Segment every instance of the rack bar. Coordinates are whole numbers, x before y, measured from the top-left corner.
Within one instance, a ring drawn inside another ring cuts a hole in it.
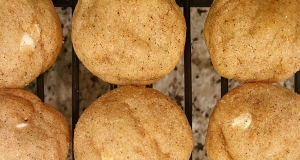
[[[190,0],[185,0],[184,3],[184,15],[186,22],[187,31],[186,32],[186,39],[184,55],[184,91],[185,109],[185,113],[189,122],[191,127],[192,127],[192,77],[191,58],[191,31],[190,12]]]
[[[42,101],[44,102],[44,76],[45,75],[41,74],[37,77],[36,81],[37,87],[36,94],[41,100]]]
[[[69,0],[52,0],[53,3],[55,7],[72,7],[72,3],[74,3],[74,1],[72,0],[73,1]]]
[[[221,77],[221,97],[223,97],[228,91],[228,79],[223,77]]]
[[[72,47],[72,133],[71,131],[72,136],[71,136],[73,139],[74,135],[74,131],[75,127],[80,115],[79,114],[79,93],[79,64],[80,62],[76,54],[75,53],[73,46]],[[78,1],[79,0],[72,0],[72,15],[74,11],[76,5]],[[74,142],[73,140],[71,141],[72,145],[72,151],[74,151]],[[74,152],[72,152],[72,159],[74,159]]]
[[[300,94],[300,71],[299,71],[295,73],[294,78],[294,91],[299,94]]]
[[[189,1],[190,7],[210,7],[210,6],[212,2],[212,0],[191,0]],[[73,3],[72,0],[52,0],[52,1],[56,8],[57,7],[71,7],[72,3]],[[176,0],[176,3],[181,7],[183,7],[184,3],[185,3],[184,0]]]
[[[190,7],[210,7],[212,2],[212,0],[190,0],[189,3]],[[176,0],[176,3],[181,7],[183,7],[185,2],[183,1],[185,0]]]
[[[192,77],[191,58],[191,31],[190,12],[190,0],[185,0],[183,8],[184,8],[184,15],[186,22],[186,29],[187,27],[186,34],[186,40],[184,52],[184,101],[185,103],[184,108],[186,116],[191,127],[192,127]],[[192,160],[192,152],[189,159],[190,160]]]

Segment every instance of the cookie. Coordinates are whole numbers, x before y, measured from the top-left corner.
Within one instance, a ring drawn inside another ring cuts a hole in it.
[[[0,89],[0,139],[1,143],[0,148],[0,159],[38,159],[65,160],[67,157],[69,149],[70,131],[69,126],[64,116],[57,110],[51,106],[40,101],[40,99],[33,94],[27,91],[19,89]]]
[[[38,0],[22,1],[18,0],[12,1],[7,1],[1,0],[2,4],[0,7],[0,88],[22,88],[27,85],[42,73],[46,71],[55,61],[60,51],[63,41],[63,35],[60,21],[51,0]]]
[[[208,158],[211,160],[217,160],[221,159],[228,160],[250,160],[257,159],[271,160],[275,159],[290,160],[295,160],[300,159],[300,118],[300,96],[289,89],[276,85],[260,83],[247,83],[228,92],[224,97],[220,99],[210,117],[206,138],[206,147]]]
[[[174,102],[169,98],[156,90],[149,88],[128,86],[124,86],[113,90],[100,97],[89,106],[81,115],[76,126],[74,134],[74,149],[75,159],[136,159],[140,160],[161,159],[188,160],[190,156],[193,146],[193,138],[191,128],[182,109]]]
[[[139,0],[135,1],[125,0],[121,1],[111,0],[103,0],[99,1],[95,0],[79,0],[75,9],[72,21],[72,40],[75,51],[79,59],[89,71],[101,79],[112,84],[125,85],[145,85],[153,83],[164,77],[172,71],[179,62],[183,54],[186,36],[186,26],[184,17],[181,10],[174,0],[165,0],[149,1]]]
[[[205,22],[204,31],[205,43],[210,54],[212,63],[215,69],[221,76],[243,82],[280,82],[289,78],[300,69],[300,11],[299,13],[300,3],[298,0],[275,1],[265,0],[214,0],[212,4]]]

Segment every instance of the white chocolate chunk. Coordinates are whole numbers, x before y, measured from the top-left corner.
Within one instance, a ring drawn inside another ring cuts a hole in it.
[[[233,120],[232,125],[231,123],[232,127],[240,127],[242,129],[247,129],[250,125],[252,121],[252,115],[249,113],[245,113],[241,114]]]
[[[29,124],[27,123],[19,123],[21,124],[17,124],[16,127],[18,128],[22,128],[27,126]]]
[[[24,46],[28,45],[29,46],[33,49],[35,45],[34,41],[29,34],[25,33],[22,38],[20,43],[20,47],[21,51],[24,47]]]

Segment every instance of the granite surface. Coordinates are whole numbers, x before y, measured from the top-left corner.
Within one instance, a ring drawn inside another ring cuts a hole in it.
[[[207,158],[205,152],[205,136],[209,117],[215,105],[220,98],[220,77],[216,72],[213,67],[203,39],[203,27],[209,8],[191,8],[191,18],[192,66],[192,93],[193,97],[192,106],[193,110],[192,125],[195,143],[192,155],[192,160],[206,160]],[[72,99],[71,95],[72,87],[72,78],[71,59],[72,45],[70,37],[72,14],[71,8],[56,8],[62,23],[64,34],[64,44],[61,52],[57,60],[51,68],[45,72],[45,102],[53,106],[63,113],[71,125],[72,119]],[[108,91],[110,90],[110,85],[91,74],[84,66],[80,64],[80,86],[79,90],[80,96],[80,113],[86,108],[97,98]],[[159,81],[153,84],[153,88],[157,89],[177,102],[177,104],[184,108],[184,74],[183,61],[182,59],[173,72],[172,72]],[[293,76],[290,79],[280,84],[288,88],[293,89]],[[241,83],[231,80],[229,80],[229,90],[241,84]],[[35,81],[25,88],[35,93],[35,88],[36,86]],[[71,159],[70,154],[68,159]]]

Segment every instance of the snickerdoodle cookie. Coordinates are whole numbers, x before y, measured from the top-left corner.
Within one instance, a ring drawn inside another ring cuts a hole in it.
[[[149,88],[128,86],[124,86],[113,90],[100,97],[85,110],[80,117],[76,125],[74,139],[74,151],[76,159],[100,159],[104,160],[115,159],[123,159],[148,160],[153,159],[184,160],[188,160],[190,156],[193,146],[193,138],[191,129],[184,113],[180,107],[166,96],[156,90]]]
[[[289,89],[276,85],[260,83],[247,83],[228,92],[217,104],[210,118],[206,139],[206,147],[208,158],[211,160],[271,160],[277,159],[284,160],[300,160],[300,96]]]
[[[1,3],[0,8],[0,88],[22,88],[48,69],[55,61],[60,51],[63,41],[62,29],[60,21],[51,0],[29,0],[31,1],[18,0],[8,1],[4,0],[0,0]]]
[[[134,1],[130,0],[124,0],[120,1],[114,0],[79,0],[74,13],[72,24],[72,40],[75,51],[78,57],[88,70],[101,79],[112,84],[127,85],[146,85],[157,81],[172,71],[178,63],[183,54],[186,36],[186,26],[184,17],[181,10],[174,0],[138,0]]]
[[[34,159],[65,160],[67,157],[69,149],[70,132],[68,124],[64,116],[57,110],[51,106],[42,102],[40,99],[33,94],[27,91],[19,89],[0,89],[0,143],[1,141],[0,150],[0,159],[10,160],[25,159]]]
[[[207,47],[210,54],[213,65],[217,72],[224,77],[246,82],[279,82],[287,79],[300,69],[300,11],[299,13],[300,4],[300,0],[281,0],[277,1],[267,0],[214,0],[207,17],[204,29],[204,34]]]

